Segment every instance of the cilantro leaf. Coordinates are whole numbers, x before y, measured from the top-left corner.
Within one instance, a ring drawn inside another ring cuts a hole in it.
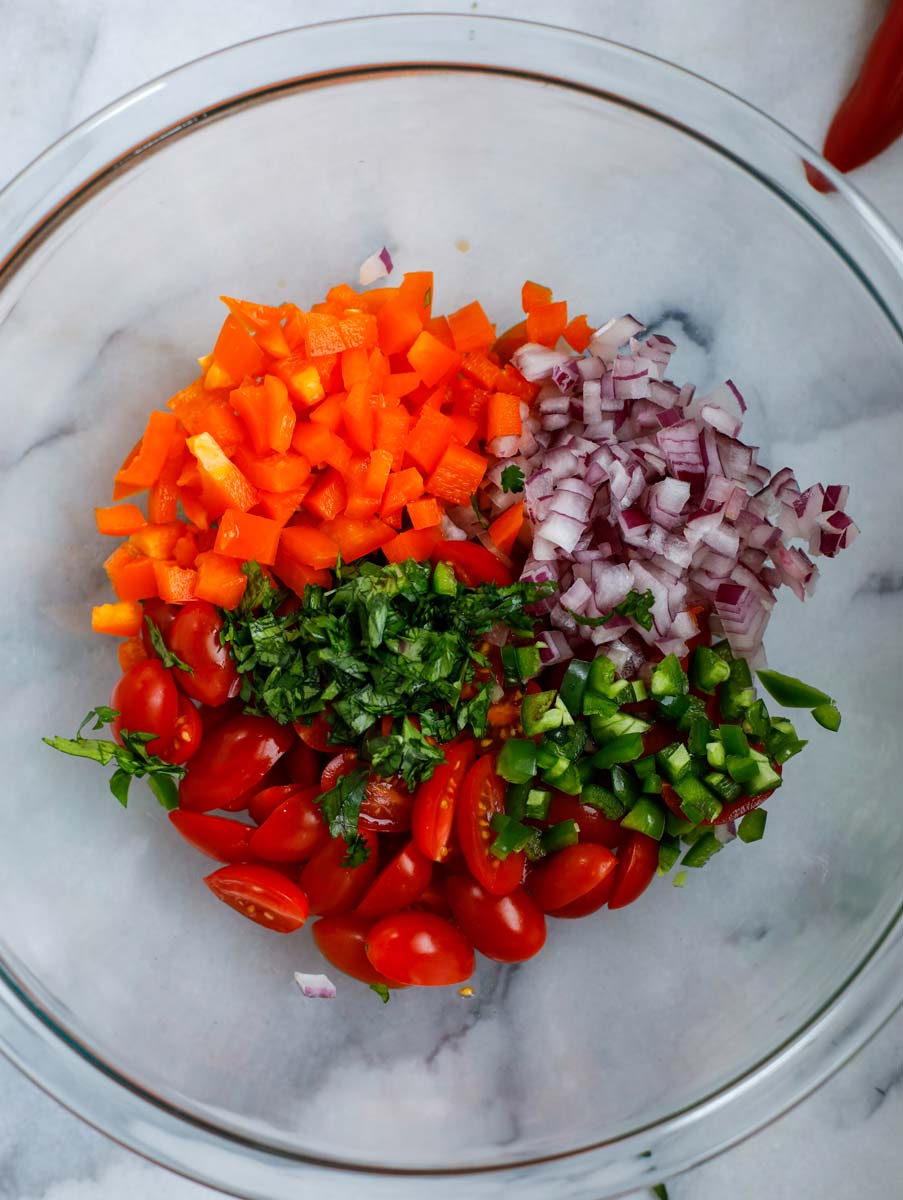
[[[193,675],[193,668],[181,659],[166,646],[161,631],[149,616],[144,617],[145,622],[153,649],[161,661],[164,667],[178,669]]]
[[[641,594],[635,591],[631,591],[624,600],[614,607],[610,613],[597,618],[585,616],[565,607],[567,612],[571,615],[578,624],[590,627],[597,627],[605,625],[616,615],[624,616],[632,619],[643,628],[647,630],[651,629],[653,620],[650,609],[654,603],[654,595],[650,589]]]
[[[333,838],[341,837],[345,841],[348,853],[342,865],[357,866],[368,859],[368,851],[366,843],[359,833],[358,826],[361,805],[365,795],[369,774],[367,767],[359,767],[339,778],[334,787],[316,797],[316,802],[320,808]]]
[[[501,475],[501,485],[503,492],[510,493],[518,493],[524,490],[524,474],[521,468],[515,464],[510,464],[503,469]]]
[[[386,777],[396,774],[401,774],[409,790],[413,790],[421,779],[425,777],[429,767],[429,776],[444,759],[444,754],[440,748],[429,743],[424,736],[406,716],[399,731],[385,736],[371,737],[367,743],[371,767],[376,774]]]
[[[380,983],[372,983],[368,985],[372,991],[376,993],[381,999],[384,1005],[390,1001],[390,992],[387,985]]]

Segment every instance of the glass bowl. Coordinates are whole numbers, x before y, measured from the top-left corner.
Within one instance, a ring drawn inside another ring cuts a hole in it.
[[[593,1200],[664,1178],[722,1149],[793,1104],[854,1052],[903,999],[899,701],[903,662],[899,623],[903,339],[903,254],[889,229],[844,181],[826,196],[807,186],[801,160],[811,152],[783,129],[724,91],[658,60],[575,32],[491,18],[410,15],[345,21],[278,34],[200,60],[134,92],[63,139],[12,184],[0,200],[0,344],[5,380],[3,653],[2,1042],[12,1060],[67,1105],[126,1145],[191,1176],[245,1196],[279,1200],[311,1194],[408,1198],[521,1196]],[[731,375],[752,401],[748,428],[770,467],[793,464],[801,482],[846,480],[863,535],[803,609],[786,597],[769,631],[772,663],[832,690],[846,715],[840,736],[820,734],[773,804],[766,841],[722,854],[680,892],[660,880],[633,909],[555,925],[541,958],[520,968],[481,963],[470,1000],[453,989],[396,994],[385,1009],[368,989],[342,981],[335,1003],[304,1001],[291,981],[294,969],[322,969],[308,934],[278,939],[216,904],[199,882],[206,868],[143,792],[123,812],[98,771],[41,747],[41,734],[70,731],[88,708],[106,699],[116,669],[113,648],[88,632],[88,607],[108,596],[92,511],[147,413],[191,379],[223,316],[218,294],[311,301],[385,242],[401,269],[434,268],[442,311],[478,296],[502,328],[516,319],[520,281],[537,278],[598,319],[629,310],[679,341],[674,373],[706,388]]]

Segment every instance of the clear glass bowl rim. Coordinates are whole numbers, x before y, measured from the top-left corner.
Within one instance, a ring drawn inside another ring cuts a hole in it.
[[[30,245],[124,166],[159,143],[275,90],[399,69],[489,69],[583,90],[631,105],[708,142],[805,215],[857,275],[903,339],[903,246],[892,229],[847,181],[790,131],[729,91],[655,56],[579,31],[506,17],[453,13],[405,13],[350,18],[281,31],[217,51],[160,76],[93,115],[45,151],[0,192],[0,282],[26,256]],[[427,1181],[436,1200],[457,1194],[466,1180],[475,1198],[514,1185],[539,1198],[580,1171],[579,1196],[589,1198],[652,1185],[721,1152],[791,1108],[841,1067],[903,1004],[903,904],[855,970],[823,1004],[818,1013],[751,1070],[693,1106],[606,1142],[561,1154],[482,1167],[403,1171],[296,1155],[238,1135],[160,1099],[101,1060],[57,1023],[22,983],[11,964],[0,956],[0,1049],[27,1076],[71,1110],[121,1144],[191,1178],[254,1200],[290,1200],[302,1185],[366,1185],[369,1195],[418,1200]],[[900,287],[881,290],[808,209],[805,176],[769,174],[755,163],[755,134],[780,144],[788,163],[805,161],[818,168],[837,190],[831,200],[848,211],[883,278]],[[668,83],[669,112],[659,112],[629,96],[633,83],[616,97],[604,76],[613,67],[635,76],[642,93],[644,72]],[[710,124],[721,122],[724,144],[697,128],[701,100],[710,107]],[[288,60],[298,68],[290,78],[276,78]],[[595,55],[598,65],[587,66],[576,50]],[[726,145],[744,145],[742,155]]]

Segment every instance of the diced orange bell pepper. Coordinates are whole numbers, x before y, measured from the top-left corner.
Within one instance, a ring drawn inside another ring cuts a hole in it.
[[[300,508],[303,501],[309,492],[312,481],[309,480],[307,484],[301,488],[289,491],[275,492],[260,490],[257,508],[258,514],[269,518],[284,526]]]
[[[395,399],[400,399],[410,394],[422,382],[416,372],[404,371],[390,374],[383,389],[386,396]]]
[[[400,470],[403,461],[406,443],[411,421],[410,415],[404,407],[398,406],[378,408],[376,414],[374,439],[376,448],[387,450],[392,455],[393,469]]]
[[[243,597],[247,584],[247,578],[241,570],[241,565],[233,558],[218,555],[213,551],[207,551],[198,555],[196,562],[197,576],[195,587],[195,595],[197,599],[205,600],[222,608],[229,609],[236,607]]]
[[[188,455],[186,447],[184,434],[180,433],[173,443],[158,479],[152,486],[149,493],[147,507],[149,520],[155,524],[164,524],[177,519],[179,492],[178,481]]]
[[[478,431],[485,429],[485,413],[490,393],[485,389],[476,385],[471,379],[460,376],[453,381],[452,388],[452,404],[454,413],[469,418],[477,423]]]
[[[333,354],[340,354],[347,348],[338,317],[327,314],[311,311],[307,316],[305,336],[305,346],[309,357]]]
[[[539,307],[551,303],[553,294],[551,288],[527,280],[522,287],[522,308],[525,313],[529,314]]]
[[[450,418],[452,425],[452,435],[457,441],[463,445],[468,445],[473,441],[477,434],[479,426],[477,422],[468,416],[457,414],[453,414]]]
[[[385,393],[391,371],[390,358],[377,346],[370,351],[368,365],[372,394],[378,394]]]
[[[150,487],[160,475],[172,443],[178,432],[178,420],[172,412],[152,411],[149,417],[145,431],[137,450],[123,465],[115,476],[115,483],[137,490]]]
[[[287,555],[280,548],[274,566],[274,572],[280,581],[303,599],[305,591],[308,586],[330,587],[332,580],[331,572],[324,569],[318,570],[305,565]]]
[[[263,391],[266,437],[268,448],[278,453],[285,453],[290,447],[296,422],[295,410],[288,397],[287,387],[281,379],[272,375],[265,375],[263,383]]]
[[[322,525],[322,531],[330,536],[338,545],[343,561],[350,562],[358,558],[372,553],[394,536],[394,531],[387,525],[378,519],[358,520],[342,515]]]
[[[382,499],[392,466],[392,456],[388,451],[377,449],[372,452],[363,464],[363,470],[353,472],[348,477],[348,501],[345,512],[348,517],[360,519],[373,516],[378,508]]]
[[[450,314],[448,320],[456,349],[462,353],[486,349],[495,341],[495,329],[478,301],[473,302]]]
[[[341,356],[341,367],[343,384],[345,389],[349,389],[356,383],[366,381],[369,377],[369,355],[366,347],[358,346],[344,351]]]
[[[338,557],[338,547],[335,541],[321,530],[301,525],[295,525],[284,528],[279,547],[285,555],[296,560],[300,563],[318,570],[335,567]]]
[[[302,422],[297,423],[293,434],[292,447],[314,467],[322,466],[331,450],[333,443],[333,432],[326,426],[316,422]]]
[[[252,448],[257,455],[265,454],[270,449],[268,433],[266,401],[263,386],[247,383],[233,390],[230,394],[230,402],[241,419]]]
[[[273,368],[274,372],[286,385],[293,402],[301,408],[311,407],[322,401],[325,395],[324,383],[319,370],[304,354],[293,354],[276,362]]]
[[[93,607],[92,612],[92,628],[93,632],[128,638],[138,636],[141,632],[143,620],[143,609],[141,604],[135,601],[120,601],[116,603],[109,603]]]
[[[446,346],[433,334],[424,329],[418,336],[408,352],[408,361],[424,382],[431,387],[457,370],[461,363],[461,355],[456,351]]]
[[[417,530],[429,528],[440,525],[442,519],[443,511],[438,501],[433,496],[407,503],[407,511],[413,527]]]
[[[320,404],[309,413],[309,419],[312,423],[326,427],[333,432],[337,433],[341,427],[344,404],[348,394],[343,391],[329,396]]]
[[[177,480],[177,484],[179,488],[187,488],[200,491],[202,483],[201,478],[196,459],[190,454],[184,463]]]
[[[482,480],[488,464],[485,458],[469,449],[451,442],[445,450],[436,468],[426,482],[426,490],[434,495],[451,503],[460,505],[467,504]]]
[[[512,505],[491,522],[488,528],[489,535],[496,546],[503,553],[509,556],[519,535],[524,522],[524,502],[520,501]]]
[[[120,669],[125,672],[138,663],[147,659],[148,655],[143,640],[140,636],[133,636],[122,642],[117,648],[117,652]]]
[[[498,392],[489,397],[487,416],[486,439],[489,443],[497,437],[518,436],[522,433],[522,422],[520,412],[521,400],[516,396]]]
[[[430,473],[436,466],[452,438],[453,427],[451,418],[431,407],[424,407],[416,424],[409,434],[405,448],[406,456],[425,474]]]
[[[492,392],[498,384],[502,375],[501,368],[485,354],[481,352],[471,352],[464,355],[461,367],[462,373],[480,387]]]
[[[222,296],[220,298],[229,308],[232,315],[254,333],[257,344],[270,355],[277,358],[289,354],[290,350],[282,326],[283,313],[280,308]]]
[[[156,581],[153,570],[153,562],[135,546],[128,542],[119,546],[105,561],[104,568],[118,598],[124,601],[134,601],[156,597],[157,593]]]
[[[144,514],[136,504],[127,503],[110,507],[99,507],[94,510],[98,532],[105,535],[121,537],[130,535],[148,524]]]
[[[216,516],[229,507],[246,511],[258,501],[256,491],[236,465],[228,459],[214,439],[207,433],[188,439],[187,446],[197,461],[202,483],[202,500],[210,516]]]
[[[424,330],[429,333],[444,346],[452,351],[456,349],[454,338],[448,318],[442,315],[429,318],[424,325]]]
[[[356,383],[348,392],[343,413],[343,423],[345,438],[352,447],[366,453],[373,449],[374,443],[375,409],[368,381]]]
[[[564,300],[540,306],[534,309],[528,314],[526,322],[528,338],[530,342],[553,347],[565,330],[568,321],[567,312],[567,304]]]
[[[270,453],[260,457],[240,449],[235,452],[234,462],[248,481],[256,488],[276,493],[298,490],[307,481],[311,470],[309,462],[303,455],[292,452],[286,453]]]
[[[187,568],[193,567],[198,551],[197,540],[192,532],[186,531],[176,542],[173,548],[172,557],[180,567]]]
[[[347,486],[343,477],[335,468],[329,468],[318,478],[303,501],[303,507],[324,521],[330,521],[344,512],[347,502]]]
[[[539,385],[525,379],[522,374],[510,363],[506,363],[497,384],[498,390],[515,395],[530,405],[539,392]]]
[[[418,562],[428,561],[431,553],[441,537],[438,528],[431,527],[418,530],[414,529],[401,533],[382,546],[382,550],[387,560],[394,563],[403,562],[409,559],[413,559]]]
[[[341,283],[331,287],[326,294],[326,301],[342,312],[349,308],[361,308],[361,295],[346,283]]]
[[[571,319],[563,331],[563,336],[570,346],[578,353],[583,353],[587,348],[592,338],[594,331],[588,322],[586,314],[581,314]]]
[[[433,271],[419,271],[405,273],[398,289],[399,298],[412,305],[419,314],[424,323],[430,319],[433,299]]]
[[[190,488],[182,487],[179,493],[179,498],[187,520],[195,527],[200,530],[208,530],[210,523],[210,516],[197,490]]]
[[[164,560],[154,560],[154,570],[159,595],[166,603],[179,604],[188,603],[196,598],[197,571],[190,568],[184,568],[174,561]]]
[[[372,288],[359,294],[357,300],[357,306],[376,315],[388,301],[397,297],[398,291],[397,287],[383,287],[381,288]]]
[[[372,314],[361,311],[348,311],[339,319],[339,326],[346,350],[360,347],[371,349],[377,345],[378,335],[378,327],[377,318]]]
[[[307,320],[307,313],[300,310],[298,306],[292,303],[284,303],[280,307],[283,319],[283,333],[287,343],[293,351],[297,350],[303,343]]]
[[[161,525],[153,525],[147,524],[142,528],[131,535],[129,539],[130,543],[151,559],[166,559],[172,557],[174,545],[186,531],[186,525],[180,521],[174,521]]]
[[[205,387],[237,387],[245,377],[261,374],[264,363],[264,355],[260,347],[242,323],[231,314],[224,321],[213,350],[213,361],[205,376]]]
[[[214,547],[217,553],[246,561],[254,560],[263,565],[273,565],[283,527],[276,522],[260,516],[255,516],[236,508],[227,508],[221,517]]]
[[[380,309],[377,315],[379,343],[384,353],[391,355],[409,350],[423,328],[423,317],[421,311],[406,299],[396,295],[387,301]]]
[[[526,322],[521,321],[501,334],[492,347],[493,352],[502,363],[508,362],[514,353],[518,349],[528,341]]]
[[[419,498],[423,493],[423,476],[414,468],[408,468],[389,476],[383,496],[380,512],[380,516],[384,520],[400,511],[404,507]]]
[[[221,445],[225,453],[229,454],[244,440],[245,434],[244,424],[228,402],[217,398],[198,414],[191,434],[208,433]]]

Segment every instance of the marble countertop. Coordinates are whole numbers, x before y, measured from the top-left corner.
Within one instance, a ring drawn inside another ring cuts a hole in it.
[[[0,4],[5,50],[0,59],[0,184],[4,183],[50,143],[89,114],[152,76],[222,46],[300,23],[380,10],[460,9],[544,19],[598,33],[661,55],[716,81],[765,109],[807,140],[817,143],[828,115],[846,87],[884,7],[884,0],[823,0],[818,6],[811,0],[685,0],[679,5],[666,0],[559,0],[551,12],[547,0],[444,0],[443,4],[371,0],[271,0],[265,7],[229,0],[160,1],[152,10],[138,0],[40,0],[39,4]],[[842,1072],[793,1111],[745,1143],[668,1184],[671,1200],[787,1200],[820,1196],[833,1200],[893,1200],[903,1195],[903,1011]],[[138,1158],[79,1122],[0,1059],[0,1200],[199,1200],[215,1194]],[[896,227],[903,229],[903,145],[903,141],[855,176],[859,187]]]

